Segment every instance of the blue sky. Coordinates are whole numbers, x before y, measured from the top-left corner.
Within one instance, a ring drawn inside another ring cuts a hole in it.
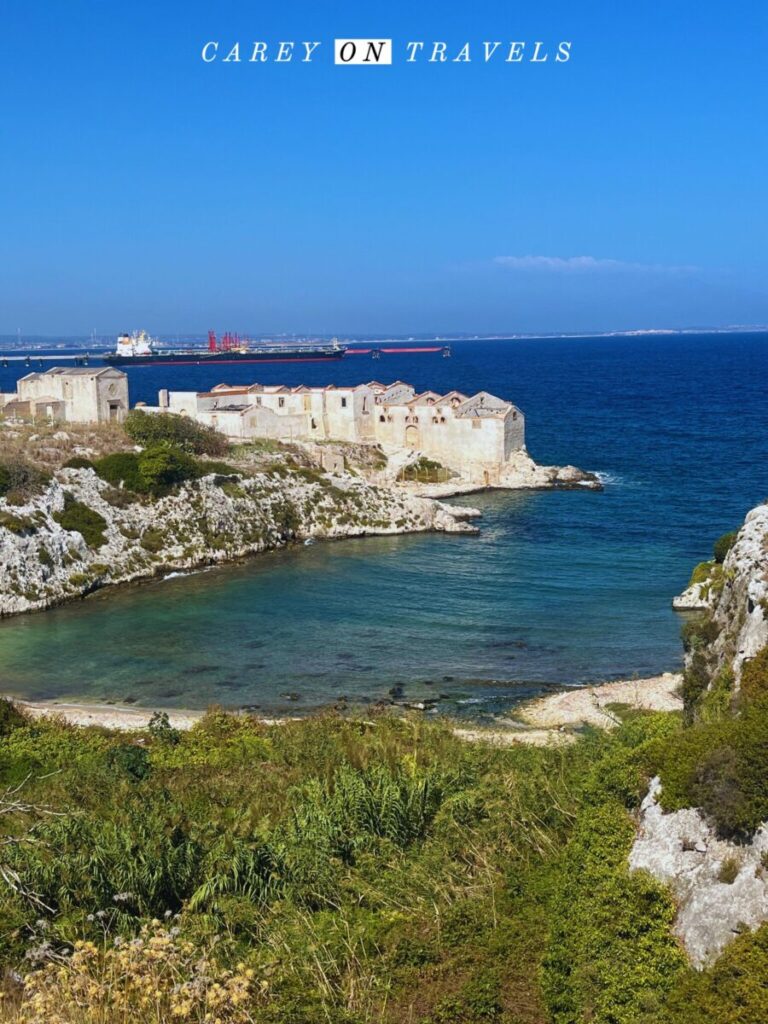
[[[749,0],[618,3],[614,0],[355,2],[100,2],[89,0],[6,0],[0,9],[0,333],[105,333],[142,325],[158,333],[222,330],[362,333],[576,331],[768,322],[768,138],[763,121],[768,98],[766,5]],[[322,40],[313,64],[203,64],[202,44]],[[572,60],[562,65],[481,61],[482,41],[572,41]],[[389,68],[336,68],[329,57],[334,37],[392,37],[396,60]],[[450,56],[467,40],[474,51],[472,64],[404,63],[402,49],[408,40],[446,40]]]

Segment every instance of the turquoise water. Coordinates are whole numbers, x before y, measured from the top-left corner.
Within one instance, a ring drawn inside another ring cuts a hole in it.
[[[399,356],[360,366],[363,356],[334,367],[259,367],[259,380],[308,381],[403,377],[420,386],[484,388],[515,400],[527,414],[529,448],[538,461],[570,462],[605,473],[605,492],[483,493],[456,500],[482,509],[480,536],[421,535],[320,544],[261,556],[246,563],[97,595],[75,605],[0,623],[3,691],[39,698],[70,696],[193,708],[213,703],[295,712],[339,699],[375,701],[399,685],[408,700],[442,697],[439,708],[472,715],[497,712],[553,683],[579,683],[659,672],[680,667],[679,618],[670,608],[671,597],[684,586],[694,562],[707,557],[713,538],[739,523],[748,509],[768,495],[766,383],[768,379],[768,337],[755,335],[473,343],[456,344],[452,360]],[[138,369],[131,372],[132,399],[147,398],[166,379]],[[191,368],[175,386],[194,387],[217,382]],[[228,379],[240,378],[245,368],[227,368]]]

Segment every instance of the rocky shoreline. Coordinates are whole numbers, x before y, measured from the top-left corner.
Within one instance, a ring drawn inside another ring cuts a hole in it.
[[[489,489],[603,489],[598,476],[572,467],[538,466],[525,450],[513,454],[503,482],[489,487],[470,483],[458,476],[442,483],[403,482],[397,478],[407,460],[419,454],[406,450],[383,455],[383,466],[376,466],[371,452],[359,446],[332,445],[345,471],[327,472],[318,467],[326,453],[304,444],[296,447],[306,465],[297,464],[288,447],[275,453],[278,460],[266,465],[212,466],[211,473],[186,483],[162,497],[142,496],[111,485],[88,466],[55,468],[45,489],[20,503],[0,496],[0,618],[41,610],[83,597],[106,586],[149,580],[163,574],[237,561],[267,550],[310,541],[417,532],[476,533],[469,521],[480,516],[478,509],[447,506],[438,499]]]
[[[184,570],[233,561],[271,549],[307,541],[416,532],[477,533],[477,528],[468,522],[481,514],[474,508],[456,508],[397,489],[378,487],[350,475],[335,476],[300,467],[293,472],[281,467],[249,476],[212,474],[190,482],[167,496],[146,501],[109,485],[91,469],[61,469],[41,494],[22,505],[10,505],[0,498],[0,617],[44,609],[81,597],[106,586],[150,579],[166,572]],[[98,536],[89,540],[63,516],[73,508],[96,519]]]

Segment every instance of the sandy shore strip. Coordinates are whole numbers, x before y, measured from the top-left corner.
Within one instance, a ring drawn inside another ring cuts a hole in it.
[[[613,704],[622,704],[635,709],[659,711],[671,711],[682,710],[683,702],[678,692],[682,682],[682,674],[665,673],[651,678],[619,681],[569,689],[539,698],[516,709],[518,717],[527,724],[540,728],[559,728],[587,724],[610,728],[617,724],[616,716],[606,706]]]
[[[673,711],[682,709],[682,701],[677,692],[682,681],[682,675],[671,673],[646,679],[621,681],[569,689],[546,695],[514,709],[515,718],[498,719],[499,728],[459,727],[454,729],[455,735],[468,741],[482,741],[505,745],[520,743],[542,746],[572,742],[575,738],[574,728],[587,724],[612,729],[619,721],[606,705],[621,704],[644,710]],[[204,710],[194,710],[136,707],[57,701],[27,701],[8,696],[14,703],[34,718],[59,717],[72,724],[130,731],[146,728],[153,714],[158,711],[168,715],[169,723],[176,729],[189,729],[206,714]],[[291,719],[282,717],[261,719],[266,724],[277,724]]]
[[[204,715],[204,711],[158,708],[134,707],[59,701],[28,701],[5,694],[5,699],[11,700],[16,706],[33,718],[53,717],[60,718],[72,724],[82,726],[100,726],[105,728],[131,731],[146,728],[153,714],[157,712],[167,713],[170,725],[178,729],[189,729]]]
[[[524,744],[540,746],[561,745],[574,741],[577,737],[576,729],[587,724],[611,730],[619,724],[619,718],[610,710],[610,705],[619,704],[639,710],[664,711],[682,711],[683,702],[678,692],[682,682],[682,675],[675,673],[665,673],[648,679],[626,680],[573,688],[543,696],[514,709],[515,718],[501,719],[504,728],[457,728],[454,734],[468,741],[482,741],[500,745]]]

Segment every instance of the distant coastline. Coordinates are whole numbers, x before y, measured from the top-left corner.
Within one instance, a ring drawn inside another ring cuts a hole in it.
[[[768,333],[768,325],[764,324],[669,328],[632,328],[603,331],[557,332],[452,333],[374,334],[346,333],[326,334],[291,332],[251,332],[256,341],[329,341],[333,336],[346,343],[405,344],[416,341],[426,341],[447,343],[461,342],[516,341],[618,338],[669,336],[671,337],[697,335],[710,336]],[[0,334],[0,356],[3,351],[61,349],[85,349],[94,353],[113,350],[116,331],[90,335],[66,334]],[[158,332],[158,339],[167,344],[204,345],[208,342],[205,333],[186,333]]]

